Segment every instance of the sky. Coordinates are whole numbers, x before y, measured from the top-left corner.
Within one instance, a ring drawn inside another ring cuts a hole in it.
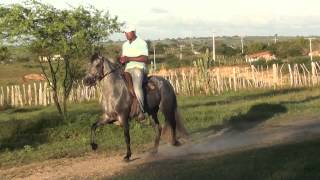
[[[117,15],[120,21],[135,26],[139,36],[145,39],[158,39],[184,37],[206,37],[211,36],[213,32],[218,36],[231,36],[235,35],[250,36],[255,35],[266,36],[275,34],[289,36],[295,36],[300,35],[305,36],[320,35],[320,0],[221,0],[193,0],[189,1],[185,0],[161,0],[157,1],[151,0],[93,0],[89,1],[81,0],[42,0],[43,2],[51,4],[59,8],[67,8],[71,6],[85,5],[92,5],[101,10],[109,11],[111,15]],[[0,0],[0,4],[7,4],[21,2],[23,0]],[[114,40],[118,39],[122,40],[125,38],[123,34],[115,34],[110,38]]]

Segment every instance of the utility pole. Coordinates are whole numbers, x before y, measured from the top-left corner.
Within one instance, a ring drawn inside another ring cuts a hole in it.
[[[194,51],[194,46],[192,42],[192,39],[191,42],[191,49],[193,53]]]
[[[153,62],[154,68],[153,66],[155,72],[156,68],[156,62],[155,58],[156,54],[155,47],[155,43],[153,43],[153,54],[154,52],[153,57]]]
[[[180,60],[182,60],[182,45],[180,45]]]
[[[244,47],[243,36],[239,36],[241,37],[241,51],[243,55],[244,53]]]
[[[212,43],[212,57],[214,61],[216,60],[215,47],[215,34],[213,31],[212,41],[213,45]]]
[[[310,56],[310,60],[313,61],[313,57],[312,44],[312,40],[316,38],[307,38],[309,39],[310,53],[309,52]]]

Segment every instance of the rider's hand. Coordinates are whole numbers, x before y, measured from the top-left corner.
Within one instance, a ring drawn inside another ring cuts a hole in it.
[[[124,63],[128,62],[128,60],[127,56],[121,56],[119,60],[121,64],[126,64]]]

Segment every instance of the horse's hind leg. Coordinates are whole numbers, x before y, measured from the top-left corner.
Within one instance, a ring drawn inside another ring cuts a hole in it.
[[[160,140],[161,134],[161,127],[159,123],[159,121],[157,116],[157,112],[155,112],[151,114],[152,118],[154,122],[152,124],[155,130],[156,134],[155,138],[154,147],[151,152],[152,153],[156,153],[158,152],[158,148]]]

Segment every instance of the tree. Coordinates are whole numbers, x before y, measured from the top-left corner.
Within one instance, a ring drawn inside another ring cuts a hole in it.
[[[154,46],[156,46],[156,50],[158,54],[164,54],[167,48],[168,50],[169,46],[170,45],[163,43],[159,42]]]
[[[9,59],[10,57],[10,53],[8,47],[4,46],[0,46],[0,61],[4,61]]]
[[[254,42],[256,43],[252,43],[248,45],[245,49],[246,49],[246,53],[248,54],[257,53],[259,52],[268,50],[268,45],[264,43],[260,42]]]
[[[22,4],[14,4],[7,6],[0,5],[0,9],[5,10],[0,13],[0,30],[2,38],[8,38],[13,41],[23,44],[30,44],[29,47],[40,56],[48,58],[47,64],[40,62],[43,71],[53,91],[54,100],[59,113],[65,117],[67,112],[67,100],[74,84],[79,74],[79,64],[77,60],[92,53],[95,46],[106,39],[110,34],[119,30],[122,24],[118,22],[117,17],[111,17],[108,12],[100,11],[93,7],[86,7],[80,6],[75,8],[65,9],[62,10],[35,0],[29,0]],[[60,61],[54,62],[52,58],[55,54],[59,54],[62,58],[62,64]],[[58,97],[58,90],[63,89],[63,95],[62,99]]]
[[[302,56],[307,54],[309,50],[309,47],[308,40],[302,38],[292,40],[279,42],[274,46],[276,46],[275,50],[276,48],[275,55],[281,58],[285,58],[297,56]]]
[[[241,49],[239,48],[232,47],[227,45],[228,44],[223,43],[219,43],[219,45],[217,42],[216,53],[219,54],[227,56],[235,56],[240,54],[241,53]]]

